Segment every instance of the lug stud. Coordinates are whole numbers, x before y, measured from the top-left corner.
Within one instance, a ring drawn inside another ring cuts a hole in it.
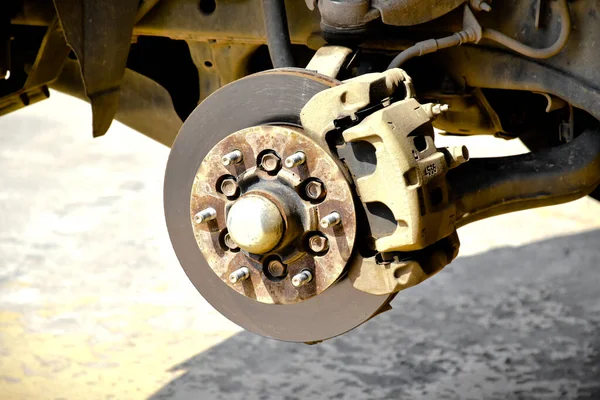
[[[323,228],[328,228],[335,225],[339,224],[341,221],[341,215],[336,211],[333,212],[327,215],[320,220],[320,226]]]
[[[209,207],[197,213],[194,217],[194,223],[199,224],[215,219],[217,215],[215,208]]]
[[[240,163],[243,159],[243,154],[240,150],[235,150],[229,153],[228,153],[223,156],[221,161],[224,166],[227,166]]]
[[[298,288],[312,281],[313,277],[312,273],[308,270],[304,270],[292,277],[292,284],[293,286]]]
[[[298,151],[291,155],[285,159],[285,166],[288,168],[292,168],[299,165],[304,164],[306,161],[306,156],[304,152],[300,151]]]
[[[230,283],[234,284],[249,278],[250,274],[250,270],[246,267],[242,267],[234,271],[229,275],[229,279]]]
[[[238,185],[234,178],[225,178],[221,183],[220,187],[221,191],[225,196],[230,197],[236,196],[238,192]]]
[[[308,244],[310,249],[314,252],[317,253],[321,253],[327,251],[329,248],[328,238],[318,235],[313,235],[309,240]]]

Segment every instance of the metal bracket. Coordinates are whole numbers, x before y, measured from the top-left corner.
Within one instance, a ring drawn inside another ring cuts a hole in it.
[[[138,11],[138,0],[123,0],[118,3],[108,3],[102,0],[53,0],[61,23],[67,43],[73,50],[79,62],[86,93],[92,105],[93,121],[93,137],[104,135],[110,126],[117,111],[119,99],[119,89],[124,73],[132,35],[134,22]]]
[[[407,97],[414,97],[414,91],[410,77],[401,69],[393,69],[380,73],[365,74],[349,80],[340,85],[321,92],[312,97],[302,110],[300,116],[301,121],[305,134],[309,136],[321,146],[329,151],[329,146],[326,140],[326,134],[336,129],[335,121],[347,117],[357,120],[356,113],[393,95],[400,86],[404,86]]]
[[[306,67],[307,70],[315,71],[320,74],[335,78],[339,73],[349,55],[352,54],[352,50],[346,47],[340,46],[324,46],[319,48],[309,63]]]

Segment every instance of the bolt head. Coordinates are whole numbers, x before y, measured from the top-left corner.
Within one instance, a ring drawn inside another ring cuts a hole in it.
[[[308,198],[315,200],[321,199],[323,197],[325,190],[324,186],[321,182],[317,181],[311,181],[306,185],[305,190],[305,192]]]
[[[221,183],[220,189],[223,194],[228,197],[233,197],[238,195],[238,185],[234,178],[225,178]]]
[[[309,247],[313,252],[317,253],[321,253],[328,250],[329,246],[328,239],[325,237],[318,235],[313,235],[309,240]]]
[[[279,157],[275,154],[273,153],[266,153],[261,159],[261,166],[265,171],[269,172],[273,172],[280,169],[281,167],[281,161]]]
[[[239,247],[231,237],[229,233],[227,233],[224,237],[224,239],[223,239],[226,246],[231,250],[235,250],[239,249]]]
[[[270,275],[277,278],[282,277],[286,274],[286,266],[281,262],[277,260],[273,260],[268,263],[268,264],[267,268]]]

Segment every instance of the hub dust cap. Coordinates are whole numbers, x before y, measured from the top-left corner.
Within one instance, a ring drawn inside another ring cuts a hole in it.
[[[233,242],[240,248],[250,253],[259,254],[264,254],[275,247],[280,241],[283,235],[284,225],[284,220],[276,204],[265,197],[253,194],[250,194],[234,202],[229,209],[226,220],[227,229]]]

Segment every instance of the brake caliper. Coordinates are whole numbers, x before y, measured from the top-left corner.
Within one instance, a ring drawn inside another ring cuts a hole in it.
[[[444,104],[421,104],[415,99],[411,79],[403,70],[393,69],[385,72],[364,75],[317,94],[303,108],[301,118],[305,133],[337,156],[349,170],[366,216],[358,230],[366,233],[362,240],[364,244],[350,265],[349,276],[356,288],[372,294],[392,293],[414,285],[433,275],[457,256],[459,244],[455,229],[455,206],[451,200],[445,176],[449,169],[469,160],[467,147],[449,148],[435,148],[432,120],[448,108]]]

